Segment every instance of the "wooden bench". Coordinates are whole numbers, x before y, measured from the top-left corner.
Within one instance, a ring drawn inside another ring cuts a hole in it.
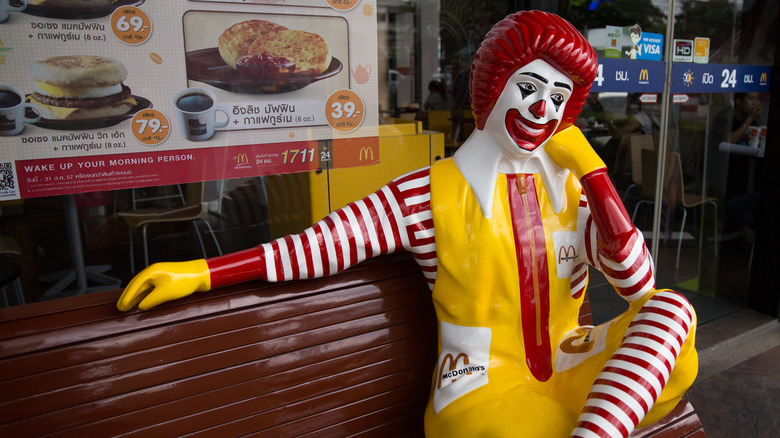
[[[330,278],[280,284],[252,282],[193,296],[144,312],[119,313],[113,306],[121,291],[111,291],[0,310],[0,436],[179,436],[187,434],[215,436],[259,435],[268,436],[423,436],[423,416],[436,359],[436,322],[428,288],[415,263],[403,255],[373,260]],[[702,425],[685,399],[663,422],[636,432],[636,436],[704,436]],[[589,309],[586,305],[581,319],[590,320]]]

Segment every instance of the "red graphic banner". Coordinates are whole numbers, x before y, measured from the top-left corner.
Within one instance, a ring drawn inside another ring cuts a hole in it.
[[[379,162],[379,142],[377,137],[356,138],[232,146],[187,150],[155,151],[87,157],[73,157],[15,161],[20,193],[22,198],[69,194],[103,190],[112,190],[210,180],[229,179],[265,175],[371,165]]]

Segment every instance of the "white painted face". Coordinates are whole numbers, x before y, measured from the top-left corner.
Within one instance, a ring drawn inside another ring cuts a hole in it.
[[[572,93],[573,83],[568,77],[543,60],[537,59],[516,70],[510,77],[489,116],[484,129],[511,156],[532,152],[545,143],[553,134],[561,121],[566,104]]]

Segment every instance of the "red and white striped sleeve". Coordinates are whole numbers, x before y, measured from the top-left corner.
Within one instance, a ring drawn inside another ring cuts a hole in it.
[[[430,188],[430,178],[429,167],[421,171],[410,173],[396,180],[397,184],[389,186],[399,200],[403,225],[405,232],[401,234],[406,237],[404,248],[411,253],[424,275],[432,291],[436,277],[437,261],[432,211],[430,204],[431,197]]]
[[[286,236],[251,249],[207,260],[210,272],[212,288],[254,279],[261,279],[273,282],[322,277],[344,270],[369,258],[402,250],[409,250],[423,270],[431,288],[436,275],[436,256],[430,200],[429,168],[425,168],[400,177],[368,196],[331,213],[311,227],[298,234]]]
[[[610,184],[609,189],[605,188],[606,182],[600,183],[586,177],[582,180],[585,190],[582,195],[580,204],[589,209],[585,225],[585,257],[588,263],[601,271],[622,297],[631,303],[655,289],[655,275],[653,263],[641,232],[630,222],[619,198]],[[575,268],[571,289],[585,285],[574,282],[579,271]],[[591,196],[587,197],[588,192]]]

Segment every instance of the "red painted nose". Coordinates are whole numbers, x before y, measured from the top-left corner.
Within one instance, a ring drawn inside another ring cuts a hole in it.
[[[530,106],[529,110],[531,113],[533,115],[538,119],[543,117],[545,113],[546,109],[546,105],[544,100],[540,100]]]

